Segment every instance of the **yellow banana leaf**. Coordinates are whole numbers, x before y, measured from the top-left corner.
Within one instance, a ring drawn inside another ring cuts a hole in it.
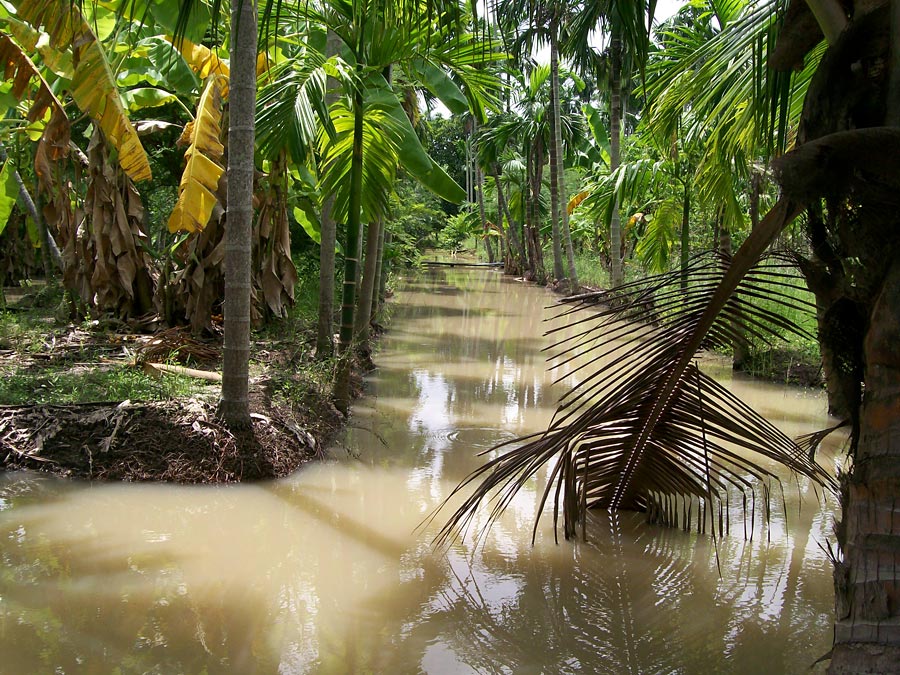
[[[57,160],[67,152],[69,140],[69,122],[62,104],[53,93],[37,67],[19,45],[14,42],[8,35],[0,32],[0,66],[3,70],[4,80],[13,82],[11,92],[14,97],[21,100],[28,94],[32,100],[27,116],[28,121],[32,123],[45,118],[48,108],[51,112],[50,121],[43,128],[36,154],[35,167],[39,179],[46,184],[50,180],[51,162]]]
[[[226,78],[222,88],[222,96],[227,98],[227,79],[230,75],[229,67],[227,63],[219,57],[216,53],[205,46],[195,44],[185,38],[175,40],[172,36],[167,36],[167,40],[177,49],[193,72],[203,81],[212,75],[222,76]]]
[[[203,80],[214,74],[225,76],[226,80],[222,92],[223,97],[227,98],[228,92],[227,80],[230,76],[229,65],[213,51],[205,46],[195,44],[184,38],[177,40],[168,35],[167,40],[177,49],[193,72]],[[267,52],[263,51],[257,55],[257,76],[260,77],[276,64],[274,60]]]
[[[586,191],[582,191],[571,198],[567,206],[567,214],[571,215],[572,213],[590,193]]]
[[[15,3],[19,17],[33,27],[43,29],[48,35],[51,46],[60,51],[72,49],[74,70],[72,74],[72,95],[77,106],[98,124],[107,140],[117,150],[119,165],[133,181],[148,180],[152,177],[149,161],[122,103],[113,74],[103,49],[76,5],[66,0],[20,0]]]
[[[192,232],[201,230],[206,226],[217,200],[215,193],[220,178],[224,171],[221,161],[225,149],[220,140],[222,119],[222,91],[226,80],[223,75],[217,74],[209,78],[199,103],[195,120],[186,127],[182,139],[190,143],[185,153],[186,165],[179,186],[179,198],[169,218],[168,225],[170,232],[185,231]]]

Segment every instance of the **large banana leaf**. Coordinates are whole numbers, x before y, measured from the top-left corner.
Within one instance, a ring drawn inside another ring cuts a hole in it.
[[[172,44],[161,36],[153,36],[139,41],[122,62],[117,72],[117,83],[123,87],[132,87],[138,85],[160,87],[186,97],[192,98],[199,92],[202,82],[191,69],[185,60]]]
[[[103,48],[76,5],[64,0],[22,0],[15,3],[19,17],[33,27],[42,29],[48,34],[50,45],[58,51],[73,50],[73,70],[71,78],[71,93],[75,103],[97,123],[112,146],[117,150],[119,164],[133,181],[148,180],[152,177],[149,161],[136,132],[129,119],[119,95],[115,79]]]
[[[694,502],[703,507],[697,525],[715,530],[713,514],[732,498],[755,500],[754,481],[760,481],[766,499],[777,480],[767,465],[767,460],[778,462],[819,484],[833,484],[832,479],[791,440],[697,368],[693,360],[698,349],[727,345],[750,336],[770,336],[784,330],[802,331],[770,309],[769,302],[796,304],[784,288],[788,278],[782,270],[755,264],[767,244],[800,209],[782,199],[753,232],[733,259],[698,259],[691,265],[689,288],[680,289],[681,271],[623,286],[615,290],[574,297],[576,307],[563,313],[578,330],[554,345],[558,365],[569,364],[583,378],[563,399],[549,430],[526,439],[476,470],[457,489],[478,482],[473,494],[466,499],[440,533],[444,540],[454,535],[457,526],[469,524],[482,501],[492,501],[491,523],[532,476],[549,464],[549,478],[541,506],[554,493],[554,519],[562,509],[565,537],[573,536],[588,507],[646,510],[659,520],[682,523],[690,518],[690,507],[676,515],[673,504]],[[642,322],[622,322],[623,317],[641,316]],[[587,357],[586,365],[573,365],[575,357]]]
[[[50,184],[51,163],[65,154],[68,150],[70,127],[63,105],[56,97],[38,69],[21,47],[8,36],[0,32],[0,62],[4,69],[4,79],[13,83],[11,94],[20,101],[33,85],[36,93],[31,94],[32,104],[26,117],[31,122],[44,118],[47,110],[51,110],[50,121],[44,126],[36,153],[35,168],[39,179],[46,185]]]
[[[0,171],[0,235],[5,230],[9,217],[16,202],[18,194],[18,186],[16,182],[14,174],[15,168],[10,160],[7,160]]]
[[[188,147],[185,153],[186,165],[179,187],[179,198],[169,218],[168,227],[171,232],[182,231],[192,232],[202,230],[206,225],[218,200],[215,194],[219,180],[224,172],[221,162],[224,152],[224,147],[220,140],[222,120],[222,92],[224,77],[215,75],[209,79],[199,102],[195,120],[186,127],[183,137],[187,139]]]
[[[228,78],[230,73],[228,64],[217,55],[214,51],[203,45],[196,44],[185,38],[169,38],[170,42],[180,53],[191,69],[202,81],[214,74]]]

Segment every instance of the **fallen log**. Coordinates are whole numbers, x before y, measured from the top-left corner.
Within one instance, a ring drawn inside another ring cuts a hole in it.
[[[144,362],[142,365],[146,373],[151,374],[156,374],[165,373],[179,375],[216,382],[221,382],[222,376],[219,372],[201,370],[174,365],[149,362]]]

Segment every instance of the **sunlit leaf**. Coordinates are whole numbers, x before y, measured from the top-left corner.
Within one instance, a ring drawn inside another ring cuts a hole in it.
[[[183,137],[188,141],[188,148],[185,153],[186,165],[179,186],[179,196],[168,222],[169,232],[186,231],[190,232],[202,230],[206,225],[218,200],[215,194],[219,180],[224,172],[221,162],[224,152],[224,147],[220,140],[222,119],[222,76],[214,76],[209,79],[199,102],[195,120],[186,127]]]
[[[18,187],[14,175],[15,168],[10,160],[4,163],[0,176],[0,234],[2,234],[6,227],[13,208],[15,206],[18,193]]]
[[[186,38],[176,40],[170,37],[169,41],[180,53],[190,68],[200,79],[204,80],[213,74],[229,77],[230,73],[228,64],[218,56],[216,52],[203,45],[195,44]],[[223,96],[227,96],[227,89],[223,92]]]
[[[121,87],[130,87],[145,83],[155,87],[162,87],[183,96],[194,96],[198,90],[201,80],[196,76],[179,52],[166,40],[159,36],[142,39],[124,60],[118,72],[117,81]]]
[[[19,16],[35,28],[41,28],[48,34],[51,46],[60,51],[73,50],[74,71],[72,76],[71,95],[80,109],[92,117],[99,125],[110,144],[117,150],[119,164],[132,180],[148,180],[152,177],[149,161],[122,103],[112,70],[102,47],[76,5],[63,0],[21,0],[17,5]]]
[[[122,97],[130,111],[134,112],[142,109],[162,106],[177,99],[176,95],[161,89],[149,87],[129,89],[122,93]]]
[[[303,229],[315,243],[321,245],[321,227],[320,223],[309,216],[304,210],[299,207],[294,207],[292,211],[295,220],[300,224]]]

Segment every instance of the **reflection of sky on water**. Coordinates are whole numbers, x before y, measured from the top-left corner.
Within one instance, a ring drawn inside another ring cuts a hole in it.
[[[276,484],[222,488],[182,488],[171,486],[92,486],[9,475],[0,481],[0,667],[22,672],[106,672],[117,666],[134,672],[259,672],[335,673],[356,672],[499,673],[802,672],[829,647],[831,607],[830,564],[819,546],[829,534],[831,504],[822,509],[809,485],[786,483],[787,521],[778,501],[766,524],[758,508],[751,540],[742,538],[742,506],[732,500],[732,536],[718,538],[647,526],[639,514],[591,514],[587,541],[554,543],[551,512],[539,521],[532,547],[531,536],[548,468],[522,490],[487,537],[478,539],[488,513],[480,511],[462,541],[437,554],[429,547],[435,528],[422,522],[461,479],[485,459],[476,455],[494,444],[545,427],[561,388],[549,385],[556,376],[572,377],[573,363],[548,372],[540,347],[550,293],[486,272],[439,273],[400,293],[394,320],[381,345],[369,396],[358,406],[343,446],[354,459],[309,467]],[[813,430],[823,421],[821,399],[781,387],[732,382],[790,434]]]
[[[450,444],[448,436],[453,427],[453,422],[450,410],[451,401],[450,387],[442,374],[433,375],[424,370],[417,369],[413,372],[416,388],[419,392],[418,398],[409,420],[409,429],[412,434],[425,435],[432,450],[439,452],[445,450]]]

